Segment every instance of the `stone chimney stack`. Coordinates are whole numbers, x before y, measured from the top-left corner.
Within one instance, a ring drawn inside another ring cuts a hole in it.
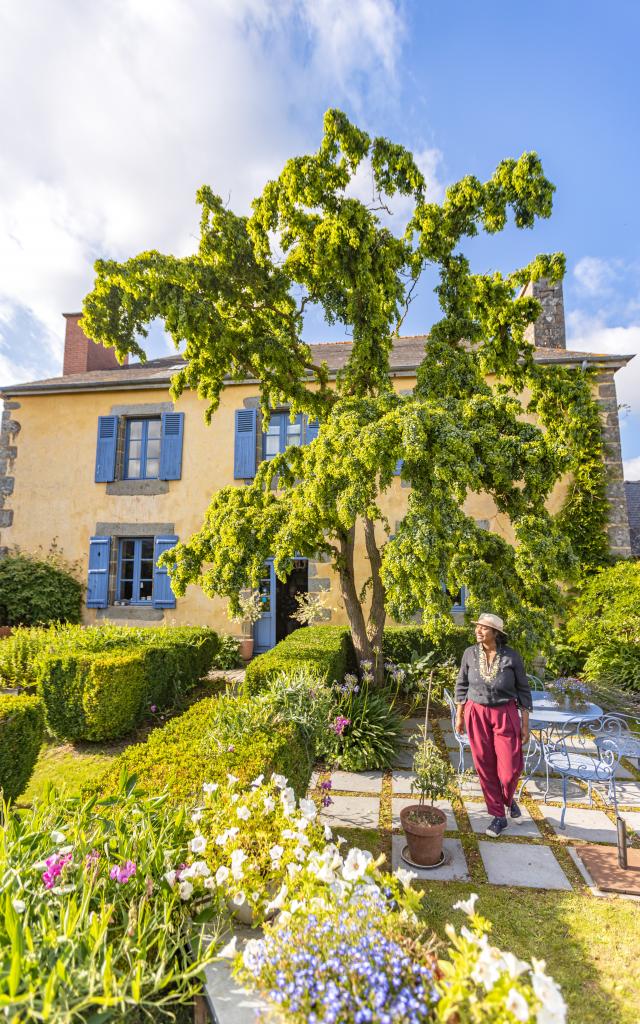
[[[528,327],[525,332],[525,339],[537,348],[556,349],[566,349],[566,341],[565,322],[562,281],[551,285],[547,279],[541,279],[535,282],[530,281],[521,293],[521,297],[532,297],[538,300],[542,306],[542,313],[536,322]]]
[[[62,315],[66,318],[66,325],[63,370],[63,375],[67,375],[95,370],[116,369],[121,365],[116,358],[115,349],[105,347],[90,340],[84,333],[78,324],[82,313],[67,313]]]

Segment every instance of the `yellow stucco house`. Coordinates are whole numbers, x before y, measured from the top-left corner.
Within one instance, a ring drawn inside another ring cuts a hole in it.
[[[87,623],[102,619],[139,624],[167,622],[205,624],[229,632],[225,599],[207,599],[198,587],[190,587],[184,598],[175,600],[166,573],[154,565],[161,552],[198,529],[212,493],[223,485],[242,486],[254,476],[258,460],[271,457],[289,443],[303,444],[312,439],[314,426],[301,417],[292,423],[286,410],[277,411],[266,434],[261,429],[256,382],[229,382],[209,427],[203,419],[204,403],[191,391],[174,403],[169,393],[170,377],[183,363],[178,355],[120,367],[113,353],[88,340],[78,325],[79,314],[67,314],[63,373],[59,377],[1,388],[4,405],[0,443],[0,554],[15,547],[31,552],[48,550],[53,540],[66,560],[80,565],[87,584],[84,618]],[[630,553],[614,376],[630,357],[566,351],[561,285],[550,287],[541,282],[533,287],[544,313],[531,329],[536,360],[578,366],[586,362],[596,369],[597,397],[602,410],[611,510],[609,533],[612,550],[624,556]],[[286,583],[277,581],[269,564],[261,585],[264,613],[256,628],[256,650],[268,649],[292,628],[295,592],[327,590],[327,616],[334,622],[346,621],[336,580],[327,564],[300,558]],[[391,360],[394,385],[400,392],[412,389],[426,337],[397,338]],[[466,510],[487,528],[509,537],[509,528],[487,496],[471,495]],[[384,498],[383,509],[391,525],[403,517],[408,487],[399,475]],[[314,349],[334,374],[347,360],[350,342],[320,343]],[[567,480],[551,495],[551,509],[558,508],[566,493]],[[364,543],[356,565],[365,581]],[[462,611],[463,594],[456,608]]]

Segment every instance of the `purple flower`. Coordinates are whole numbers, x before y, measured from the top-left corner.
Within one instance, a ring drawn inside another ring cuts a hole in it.
[[[46,869],[43,873],[42,877],[44,884],[47,889],[53,888],[62,871],[67,864],[72,861],[72,854],[69,853],[64,855],[54,854],[45,861]]]
[[[150,710],[152,713],[156,713],[158,710],[158,709],[157,705],[154,704],[150,706]]]
[[[129,860],[127,860],[124,865],[114,866],[110,871],[110,878],[117,881],[120,884],[126,884],[129,880],[136,872],[137,868],[136,863]]]
[[[347,726],[351,724],[351,720],[343,715],[338,715],[334,721],[331,725],[332,730],[337,734],[335,735],[341,736]]]
[[[333,800],[331,798],[328,794],[325,794],[322,799],[322,805],[323,807],[327,807],[333,804]]]

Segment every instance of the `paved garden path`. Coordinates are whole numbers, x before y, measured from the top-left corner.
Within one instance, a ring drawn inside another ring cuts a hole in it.
[[[607,895],[597,890],[575,852],[582,844],[617,844],[614,809],[605,803],[603,789],[594,787],[593,802],[590,806],[585,786],[570,782],[566,829],[560,830],[561,788],[559,779],[552,779],[548,798],[545,803],[543,778],[533,778],[520,802],[524,815],[520,825],[510,823],[507,832],[495,840],[484,835],[489,821],[476,775],[464,779],[453,801],[437,801],[448,817],[444,843],[446,862],[439,869],[415,870],[419,878],[431,881],[464,881],[549,890],[591,889],[594,895]],[[352,772],[332,771],[331,805],[321,811],[323,821],[347,835],[346,830],[368,829],[367,836],[352,834],[355,844],[378,846],[394,869],[402,863],[401,856],[405,843],[399,816],[402,807],[417,800],[411,796],[411,763],[414,747],[408,742],[423,720],[408,719],[404,725],[405,739],[391,771]],[[640,774],[627,762],[619,772],[618,797],[620,815],[626,820],[629,839],[635,847],[640,846]],[[459,755],[449,719],[438,719],[430,726],[430,734],[457,767]],[[317,771],[312,778],[310,793],[319,796]]]

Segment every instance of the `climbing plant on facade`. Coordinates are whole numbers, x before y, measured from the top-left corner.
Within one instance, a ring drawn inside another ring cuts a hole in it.
[[[269,555],[283,578],[297,555],[326,558],[337,572],[357,656],[377,662],[387,613],[404,620],[420,609],[432,634],[449,628],[451,596],[464,584],[473,610],[482,605],[508,617],[512,635],[529,647],[539,642],[560,602],[558,583],[573,570],[568,517],[553,518],[545,506],[553,486],[572,465],[588,427],[582,390],[564,399],[558,371],[536,365],[524,330],[540,315],[540,303],[519,293],[529,280],[562,278],[563,255],[539,255],[511,274],[473,273],[462,244],[480,232],[500,233],[511,216],[519,229],[551,215],[553,190],[535,153],[501,161],[489,181],[468,176],[448,188],[443,203],[430,202],[423,177],[410,152],[384,138],[371,138],[335,109],[325,114],[323,138],[317,153],[293,158],[253,202],[251,217],[235,215],[209,187],[200,188],[201,236],[197,252],[183,259],[147,251],[125,262],[97,261],[95,287],[84,301],[84,330],[96,341],[145,358],[141,341],[150,322],[159,316],[188,362],[173,378],[173,395],[193,387],[206,401],[208,418],[215,412],[226,380],[256,379],[265,426],[273,409],[282,405],[320,420],[319,435],[309,446],[289,449],[261,465],[252,483],[215,492],[199,531],[164,556],[176,593],[197,582],[208,595],[225,594],[236,609],[239,590],[256,584]],[[417,283],[427,268],[436,274],[441,317],[432,327],[412,395],[401,395],[392,388],[389,356]],[[346,364],[333,381],[302,336],[305,313],[311,304],[321,308],[328,322],[342,324],[353,340]],[[471,492],[486,492],[513,529],[514,545],[498,532],[482,530],[462,507]],[[409,490],[407,514],[393,535],[379,499],[391,486],[400,459]],[[390,230],[384,208],[399,193],[412,210],[401,231]],[[367,205],[348,190],[361,166],[369,167],[374,199]],[[361,530],[369,565],[368,580],[355,579],[354,548]],[[544,430],[527,420],[524,393],[530,393],[544,421]]]

